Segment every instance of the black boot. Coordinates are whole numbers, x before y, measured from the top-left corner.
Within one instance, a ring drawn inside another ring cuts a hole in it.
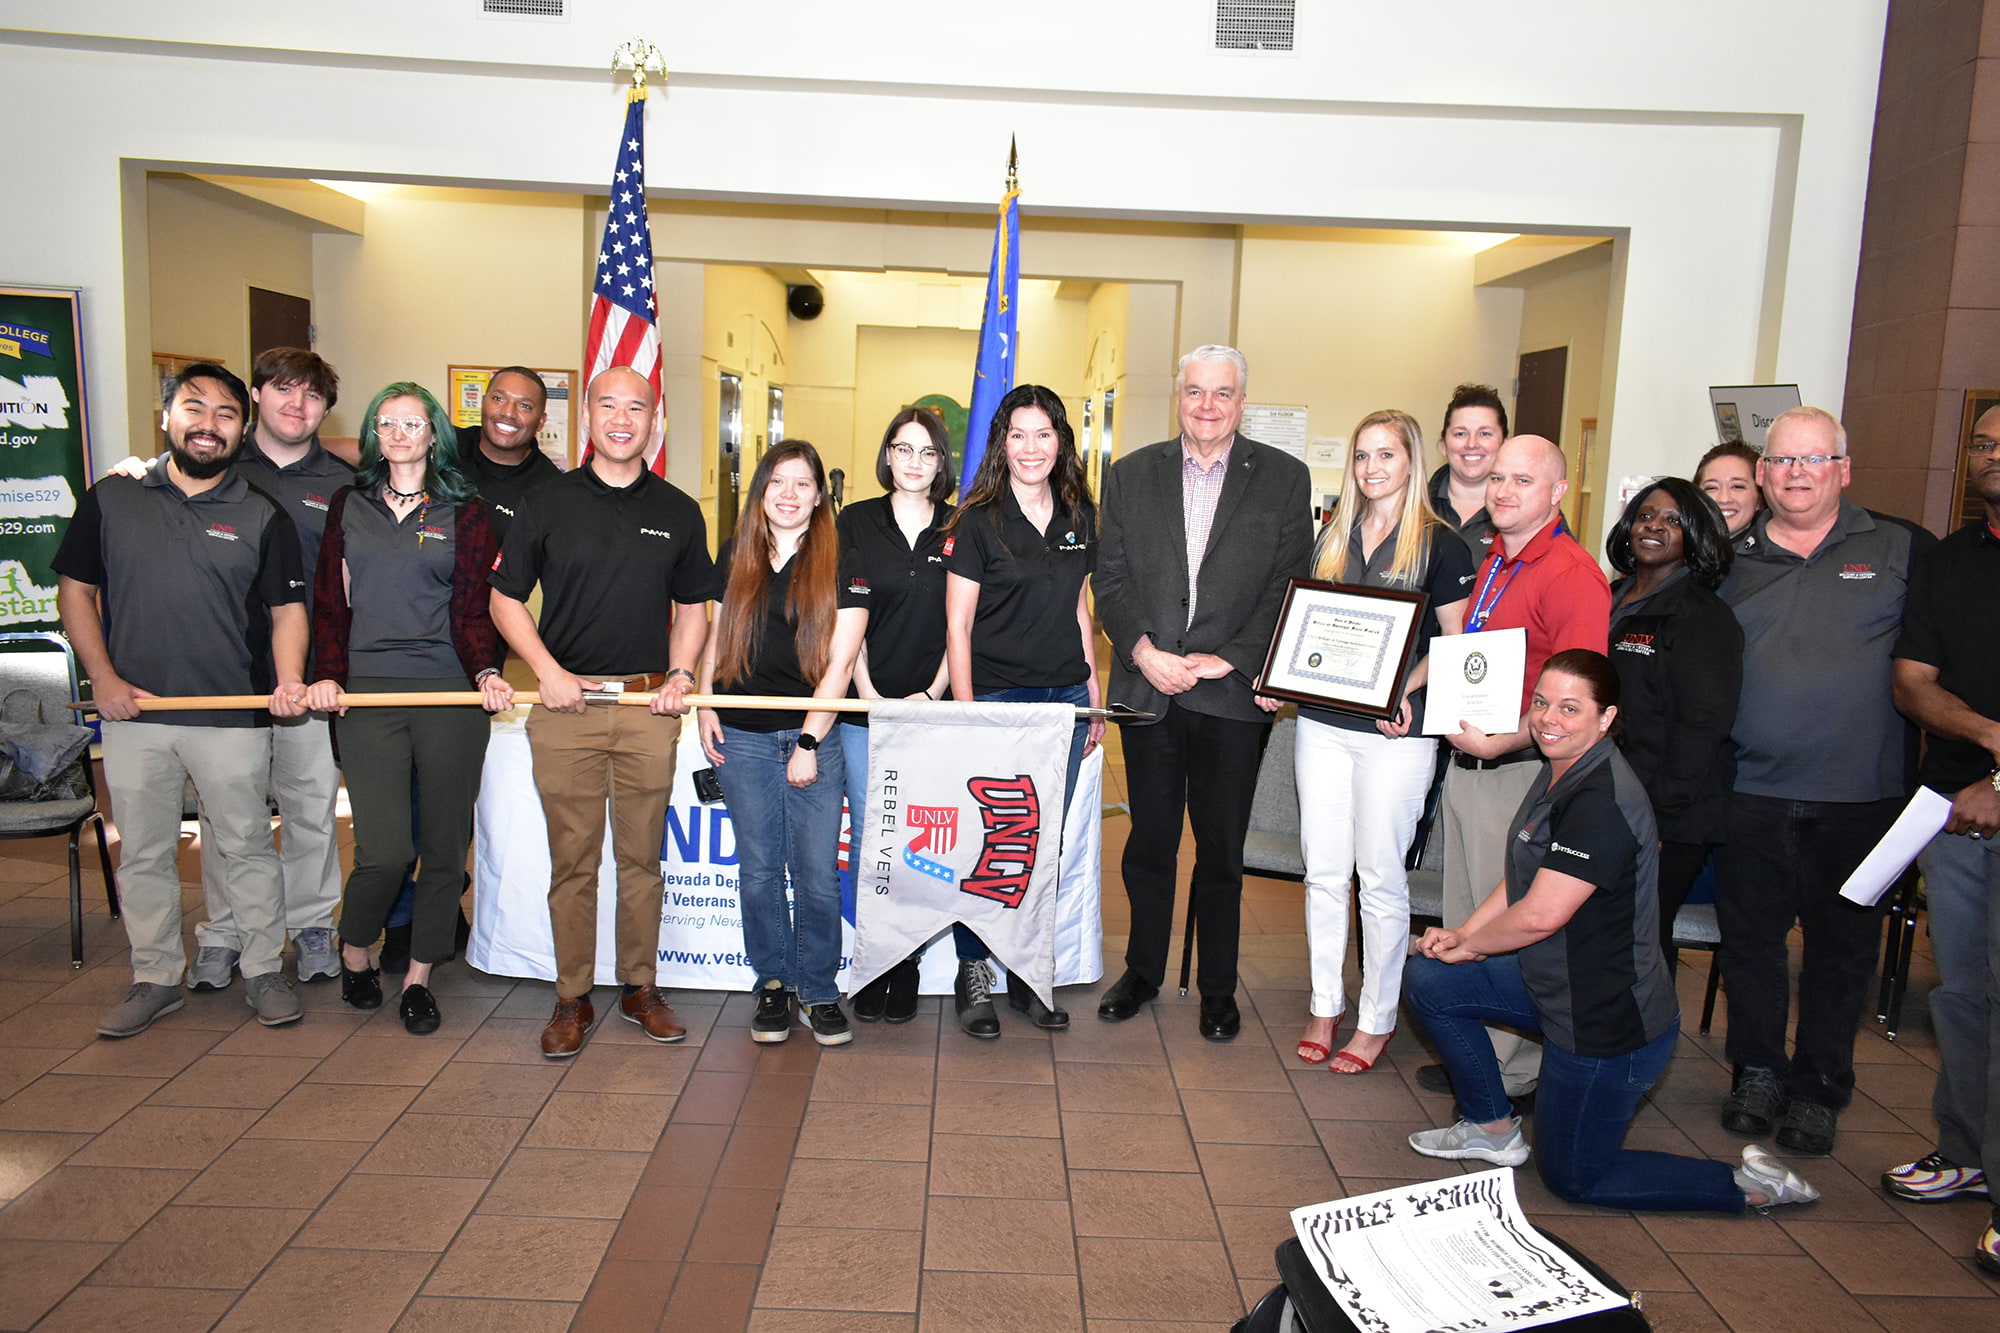
[[[1021,979],[1010,976],[1008,994],[1009,1007],[1027,1016],[1030,1022],[1039,1028],[1052,1031],[1066,1030],[1070,1022],[1068,1012],[1061,1008],[1049,1008],[1033,993]]]
[[[383,944],[379,959],[379,969],[385,973],[399,975],[407,973],[411,957],[412,923],[405,923],[400,925],[385,927]]]
[[[956,1016],[964,1032],[976,1038],[991,1039],[1000,1036],[1000,1026],[990,996],[992,974],[985,960],[960,959],[954,990]]]
[[[861,1022],[874,1022],[882,1019],[887,1005],[890,986],[890,974],[885,974],[860,989],[853,995],[851,1006],[853,1017]]]
[[[919,994],[920,958],[912,956],[899,964],[888,974],[888,992],[884,1018],[890,1025],[911,1022],[917,1011]]]

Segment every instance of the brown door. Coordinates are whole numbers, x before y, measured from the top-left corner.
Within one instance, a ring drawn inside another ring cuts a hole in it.
[[[277,347],[294,347],[310,350],[312,343],[311,300],[252,286],[249,291],[250,354],[253,360],[262,352]]]
[[[1522,354],[1519,359],[1517,402],[1511,426],[1516,433],[1540,435],[1561,445],[1566,383],[1567,350],[1565,346]]]

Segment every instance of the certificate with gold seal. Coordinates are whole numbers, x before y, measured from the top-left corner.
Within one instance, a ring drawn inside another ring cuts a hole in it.
[[[1395,716],[1429,598],[1418,592],[1295,579],[1289,585],[1257,692],[1265,696],[1385,720]]]
[[[1436,636],[1430,643],[1430,665],[1421,733],[1427,735],[1447,735],[1459,732],[1461,720],[1490,735],[1514,731],[1520,724],[1526,657],[1526,631],[1518,628]]]

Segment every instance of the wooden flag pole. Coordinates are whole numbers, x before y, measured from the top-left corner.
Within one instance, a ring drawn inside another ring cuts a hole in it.
[[[776,696],[743,696],[688,693],[682,701],[691,707],[847,713],[868,712],[873,701],[855,698],[817,699]],[[480,691],[341,693],[342,707],[480,706],[484,697]],[[142,712],[162,712],[267,708],[268,695],[208,695],[141,698],[135,701]],[[648,706],[656,695],[652,692],[585,693],[586,700],[632,706]],[[1144,715],[1126,710],[1077,708],[1078,716],[1136,719]],[[513,697],[515,706],[540,704],[538,691],[517,691]],[[71,700],[68,707],[79,712],[96,712],[95,703]]]

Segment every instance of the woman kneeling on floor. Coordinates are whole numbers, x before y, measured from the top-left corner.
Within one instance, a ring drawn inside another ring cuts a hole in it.
[[[1530,732],[1547,760],[1510,831],[1505,879],[1459,929],[1428,929],[1405,974],[1405,994],[1448,1069],[1463,1118],[1450,1127],[1411,1134],[1411,1146],[1428,1156],[1519,1166],[1531,1152],[1506,1096],[1484,1022],[1543,1036],[1546,1049],[1537,1107],[1536,1156],[1544,1183],[1565,1200],[1625,1209],[1722,1211],[1814,1201],[1819,1193],[1758,1145],[1745,1147],[1741,1166],[1621,1146],[1638,1102],[1667,1066],[1679,1037],[1679,1008],[1658,940],[1657,837],[1649,797],[1613,742],[1620,681],[1604,654],[1573,648],[1550,657],[1538,681],[1529,710]]]

